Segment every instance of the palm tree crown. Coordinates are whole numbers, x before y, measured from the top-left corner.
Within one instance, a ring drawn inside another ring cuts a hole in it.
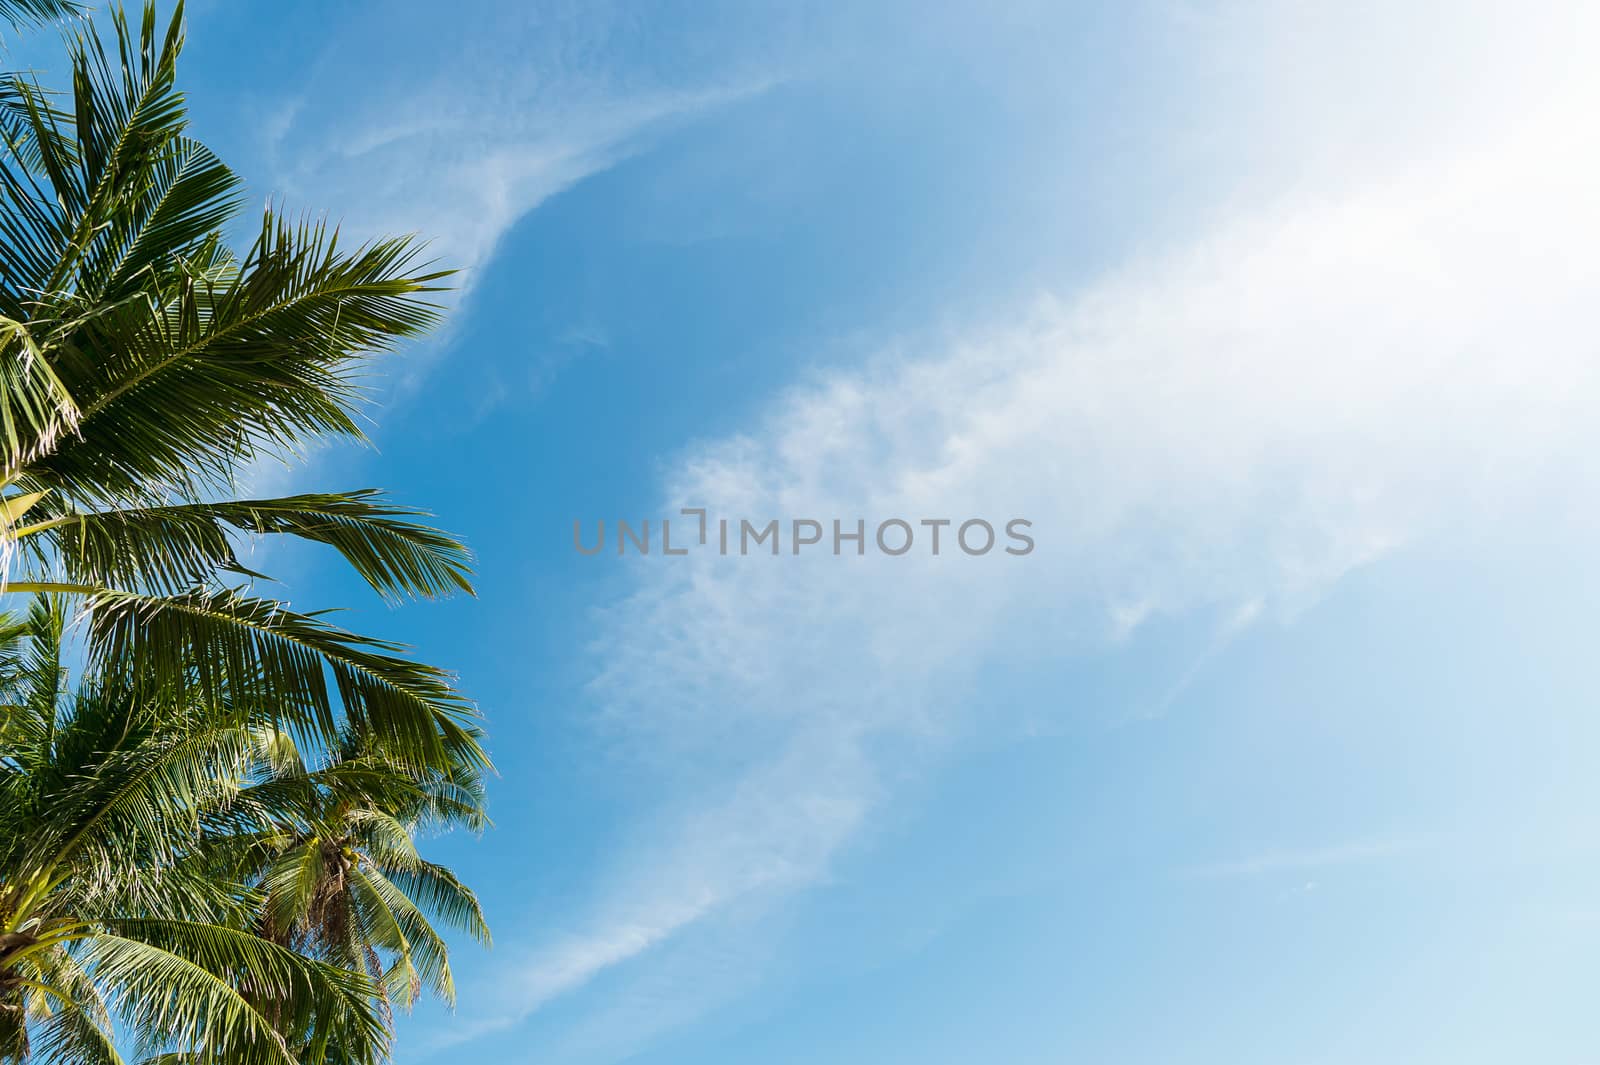
[[[481,829],[486,758],[477,714],[445,673],[379,641],[254,593],[240,544],[282,535],[331,547],[381,596],[393,601],[470,591],[470,558],[461,544],[373,490],[241,499],[239,479],[263,459],[292,460],[320,438],[357,439],[363,365],[433,325],[440,279],[404,238],[348,247],[328,226],[265,212],[253,243],[237,252],[225,236],[241,206],[240,180],[187,131],[175,67],[183,42],[182,3],[163,27],[148,3],[136,25],[116,8],[107,42],[81,22],[71,34],[72,92],[60,98],[23,75],[0,83],[0,597],[21,609],[0,615],[0,1062],[116,1065],[128,1039],[151,1065],[361,1065],[387,1056],[391,1008],[408,1008],[425,989],[449,1000],[454,992],[442,926],[489,941],[475,896],[447,869],[421,857],[415,839],[429,827]],[[66,0],[0,0],[0,20],[48,19],[72,12]]]
[[[95,659],[129,666],[140,677],[168,678],[181,668],[204,697],[270,703],[296,733],[331,744],[349,726],[412,766],[485,764],[473,711],[441,671],[405,657],[398,648],[252,594],[236,548],[241,538],[285,535],[333,547],[381,595],[394,599],[469,591],[469,557],[461,545],[370,490],[258,499],[236,498],[238,476],[266,458],[291,459],[314,439],[358,438],[359,375],[366,360],[431,327],[439,312],[427,299],[443,275],[419,264],[416,245],[400,238],[347,248],[325,224],[288,221],[269,209],[249,250],[236,254],[222,234],[241,206],[240,180],[206,148],[185,135],[186,111],[174,77],[183,38],[181,5],[163,32],[148,5],[139,27],[113,11],[114,49],[86,30],[70,38],[73,74],[70,110],[29,78],[14,77],[0,102],[0,538],[9,590],[73,595]]]
[[[126,676],[100,674],[69,688],[61,661],[65,603],[41,595],[25,618],[0,618],[0,692],[5,700],[0,737],[0,1060],[69,1065],[112,1065],[121,1061],[111,1019],[117,1016],[147,1061],[273,1063],[326,1060],[330,1048],[349,1061],[378,1061],[387,1049],[381,990],[361,972],[307,956],[254,934],[264,895],[229,872],[302,815],[295,789],[261,788],[274,733],[270,722],[256,715],[188,700],[181,688],[133,687]]]

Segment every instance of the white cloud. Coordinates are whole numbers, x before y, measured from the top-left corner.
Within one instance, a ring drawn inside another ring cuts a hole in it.
[[[441,267],[457,270],[453,299],[460,305],[508,231],[544,201],[628,158],[679,125],[766,91],[791,75],[797,60],[785,19],[747,27],[737,13],[713,4],[679,18],[658,18],[606,3],[571,4],[563,0],[473,9],[470,16],[441,20],[437,5],[399,0],[317,13],[317,50],[309,54],[291,95],[263,108],[256,120],[266,187],[292,211],[327,210],[353,239],[415,233]],[[406,369],[410,383],[419,381],[443,343],[433,343]]]
[[[396,124],[338,129],[312,143],[288,148],[299,106],[288,108],[269,131],[280,157],[289,156],[275,181],[296,202],[310,198],[345,205],[344,222],[360,233],[419,233],[442,263],[467,271],[465,282],[490,258],[506,231],[543,201],[628,156],[646,135],[672,122],[764,90],[773,83],[768,78],[697,89],[653,89],[616,98],[541,102],[535,85],[527,86],[527,98],[486,114],[465,112],[466,99],[444,99]]]
[[[1292,615],[1351,569],[1445,528],[1495,520],[1559,491],[1585,492],[1579,456],[1594,449],[1600,382],[1591,318],[1600,280],[1600,141],[1583,105],[1594,97],[1564,85],[1541,97],[1541,107],[1452,156],[1412,159],[1350,187],[1305,190],[1236,216],[1196,244],[1142,259],[1070,298],[1042,297],[1011,320],[944,339],[907,341],[864,369],[834,374],[792,390],[747,434],[695,448],[678,463],[663,490],[662,513],[694,505],[734,518],[1030,517],[1039,547],[1030,557],[726,558],[703,554],[638,562],[635,591],[603,616],[593,693],[634,769],[673,801],[594,907],[589,931],[535,952],[512,974],[522,984],[493,1026],[511,1025],[553,997],[739,903],[772,897],[823,878],[895,777],[961,729],[983,667],[1015,658],[1090,652],[1157,616],[1214,611],[1223,638],[1257,618]],[[1397,852],[1385,845],[1275,854],[1215,868],[1213,876],[1312,867]]]
[[[609,870],[577,931],[524,948],[496,966],[494,1006],[445,1032],[436,1049],[515,1025],[559,996],[721,919],[822,880],[899,779],[950,745],[985,701],[983,671],[1012,661],[1091,653],[1162,617],[1198,613],[1217,618],[1217,648],[1246,626],[1303,610],[1351,569],[1445,530],[1516,519],[1520,508],[1592,512],[1595,502],[1583,458],[1600,444],[1600,371],[1591,319],[1600,280],[1600,134],[1589,113],[1595,79],[1553,60],[1515,86],[1479,86],[1498,107],[1455,116],[1447,137],[1390,135],[1357,162],[1315,169],[1317,180],[1279,178],[1272,201],[1232,210],[1201,239],[1141,256],[1082,291],[1041,296],[958,334],[901,338],[869,365],[797,386],[744,434],[693,448],[670,468],[658,515],[697,505],[731,518],[1031,518],[1039,548],[1030,556],[868,558],[653,558],[635,563],[633,592],[601,615],[592,693],[632,783],[660,808]],[[454,140],[463,127],[422,122],[374,134],[350,154],[307,165],[307,183],[385,171],[386,153],[418,150],[430,169],[417,188],[453,190],[440,204],[408,200],[398,185],[376,201],[428,229],[453,230],[467,262],[482,260],[517,214],[623,151],[636,130],[746,90],[739,87],[645,97],[591,111],[572,129],[486,152],[494,133]],[[1294,136],[1315,142],[1321,117],[1375,113],[1408,83],[1405,56],[1380,73],[1362,67],[1361,106],[1340,111],[1345,86],[1298,85],[1310,120]],[[1197,876],[1240,876],[1386,858],[1412,845],[1386,841],[1276,852],[1203,868]],[[1335,43],[1312,32],[1284,50],[1253,42],[1288,65]],[[1180,697],[1194,670],[1174,679],[1156,713]],[[1335,143],[1358,148],[1362,137],[1346,128]]]
[[[317,11],[321,53],[310,57],[295,93],[268,106],[256,120],[266,188],[285,211],[329,212],[347,241],[411,234],[426,244],[425,258],[455,273],[439,300],[457,305],[442,330],[410,350],[393,372],[401,396],[424,381],[465,315],[469,293],[509,230],[546,200],[623,161],[682,123],[765,92],[790,74],[783,33],[727,51],[717,62],[687,63],[698,26],[718,18],[713,8],[683,24],[690,42],[664,46],[655,71],[642,75],[622,58],[654,29],[647,20],[602,4],[568,5],[558,2],[481,11],[440,26],[437,5],[400,2],[354,6],[337,14]],[[537,398],[569,361],[575,345],[603,342],[603,322],[559,339],[567,358],[548,357],[535,365],[525,387],[487,380],[477,417],[513,397]],[[246,475],[258,492],[305,485],[314,460],[286,469],[276,462],[257,463]]]

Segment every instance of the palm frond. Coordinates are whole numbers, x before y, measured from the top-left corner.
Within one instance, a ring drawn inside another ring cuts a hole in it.
[[[199,923],[132,919],[105,923],[113,931],[94,937],[84,949],[85,965],[111,990],[111,1004],[132,1030],[143,1033],[145,1049],[196,1048],[243,1065],[295,1065],[284,1033],[306,1033],[316,1024],[336,1032],[339,1045],[364,1060],[380,1056],[387,1040],[384,1026],[371,1004],[374,989],[365,975],[321,964],[237,929]]]
[[[387,503],[379,491],[367,489],[344,493],[308,494],[272,499],[238,500],[125,508],[99,513],[67,513],[15,530],[21,546],[35,558],[59,557],[69,580],[167,592],[184,591],[204,582],[220,571],[243,571],[230,530],[251,535],[286,535],[331,546],[375,589],[392,601],[405,596],[435,597],[457,591],[470,592],[470,557],[459,541],[408,518],[424,516],[423,512]]]
[[[354,374],[362,358],[432,327],[438,310],[419,299],[442,274],[416,269],[417,248],[407,240],[381,241],[344,253],[335,233],[320,223],[291,224],[268,212],[254,249],[237,267],[178,260],[173,279],[135,299],[125,300],[75,331],[55,365],[83,409],[76,435],[36,449],[28,463],[39,480],[79,499],[102,497],[107,490],[128,498],[150,484],[226,488],[247,456],[296,454],[310,440],[330,436],[363,437],[352,416],[362,397]]]
[[[415,1003],[418,981],[450,1005],[454,1003],[455,991],[446,944],[413,901],[378,870],[370,866],[364,866],[351,873],[351,887],[362,903],[362,910],[375,941],[398,955],[396,968],[405,981],[397,985],[389,981],[391,989],[401,991],[400,1004],[408,1009]]]
[[[460,881],[447,867],[427,861],[420,861],[413,866],[391,867],[385,871],[395,885],[422,908],[434,914],[447,925],[467,933],[484,946],[492,945],[492,937],[475,893]]]
[[[294,613],[276,602],[249,597],[237,592],[200,590],[180,596],[152,597],[117,591],[100,592],[90,603],[89,631],[97,662],[120,663],[137,677],[191,677],[203,697],[240,706],[268,707],[282,720],[333,741],[347,724],[374,738],[386,755],[416,767],[464,762],[482,769],[488,766],[472,725],[476,712],[456,691],[443,670],[398,656],[399,646],[340,629],[317,616]]]
[[[51,21],[72,17],[80,13],[83,7],[74,0],[0,0],[0,16],[14,28],[20,30]]]

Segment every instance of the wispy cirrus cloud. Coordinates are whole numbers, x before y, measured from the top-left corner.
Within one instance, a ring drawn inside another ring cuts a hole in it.
[[[1292,617],[1351,570],[1448,529],[1515,519],[1522,507],[1594,514],[1583,456],[1594,453],[1600,382],[1589,321],[1600,268],[1591,250],[1600,239],[1600,139],[1584,110],[1594,80],[1569,62],[1553,62],[1522,113],[1440,153],[1417,152],[1234,212],[1201,238],[1138,258],[1075,294],[1043,296],[985,326],[888,345],[872,364],[815,379],[787,393],[746,433],[690,449],[665,478],[660,511],[700,505],[726,517],[1029,517],[1040,545],[1031,557],[718,557],[640,560],[631,593],[603,615],[591,692],[623,757],[664,800],[642,846],[614,869],[579,934],[531,948],[501,973],[500,1007],[451,1039],[516,1024],[560,994],[723,918],[823,880],[900,777],[947,748],[981,706],[985,671],[1011,662],[1092,653],[1162,617],[1214,616],[1220,641],[1256,620]],[[1399,843],[1278,852],[1216,867],[1210,875],[1239,875],[1388,856]]]
[[[297,141],[296,116],[301,108],[291,104],[272,136],[280,167],[274,184],[291,199],[346,203],[344,223],[359,233],[420,233],[441,262],[466,271],[467,285],[514,224],[548,198],[626,158],[660,130],[702,112],[760,93],[776,82],[774,76],[697,88],[649,89],[610,98],[570,100],[542,105],[530,84],[527,99],[485,115],[462,99],[434,101],[435,113],[391,125],[337,129]]]
[[[804,61],[798,35],[801,13],[766,20],[746,18],[719,3],[676,17],[646,14],[609,3],[482,6],[442,20],[438,5],[404,2],[355,4],[336,13],[318,12],[318,45],[293,92],[261,109],[258,138],[268,187],[295,209],[337,204],[341,224],[356,237],[412,232],[423,238],[442,265],[463,271],[456,287],[467,290],[512,226],[547,199],[629,157],[678,124],[764,92],[794,74]]]
[[[409,234],[425,243],[427,259],[456,273],[439,299],[457,305],[442,331],[411,350],[393,379],[402,393],[416,388],[432,370],[466,315],[473,287],[511,229],[547,200],[643,151],[681,125],[762,94],[792,76],[802,63],[788,18],[750,27],[711,4],[662,40],[653,21],[607,3],[510,5],[440,22],[438,5],[404,1],[316,11],[319,51],[310,55],[294,91],[256,110],[257,145],[264,168],[260,183],[289,211],[337,209],[331,217],[348,241]],[[534,370],[530,392],[536,397],[582,349],[604,344],[603,322],[557,339],[559,357],[546,357]],[[304,478],[304,470],[262,463],[249,474],[258,491],[281,489]],[[503,381],[485,380],[480,415],[513,395]],[[651,63],[642,69],[633,56],[647,39],[653,41]],[[711,40],[726,46],[701,54]],[[368,61],[346,63],[349,53]]]

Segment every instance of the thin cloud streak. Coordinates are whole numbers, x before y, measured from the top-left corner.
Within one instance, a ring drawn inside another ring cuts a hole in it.
[[[464,271],[461,287],[467,287],[513,226],[547,199],[627,158],[658,131],[693,116],[762,93],[778,82],[774,77],[763,78],[701,89],[654,91],[609,100],[576,102],[542,117],[539,123],[442,112],[394,126],[338,131],[316,143],[293,147],[295,107],[272,132],[275,154],[284,161],[274,183],[293,201],[315,198],[347,204],[344,223],[357,233],[415,232],[429,240],[429,251],[445,264]],[[536,106],[532,100],[514,116]]]
[[[269,189],[291,209],[337,205],[340,225],[354,239],[408,233],[417,235],[440,266],[458,271],[451,296],[460,320],[476,280],[512,227],[550,198],[628,159],[687,122],[766,92],[794,76],[803,61],[794,43],[800,15],[763,21],[717,5],[677,18],[646,16],[627,7],[552,1],[465,13],[441,25],[436,6],[418,3],[357,5],[317,26],[323,45],[298,91],[267,108],[258,121]],[[450,340],[447,334],[424,346],[408,371],[407,383],[416,384]],[[382,67],[351,68],[344,56],[376,49],[387,57]],[[637,53],[648,41],[650,62],[641,68]],[[436,62],[441,53],[453,57],[445,68]]]

